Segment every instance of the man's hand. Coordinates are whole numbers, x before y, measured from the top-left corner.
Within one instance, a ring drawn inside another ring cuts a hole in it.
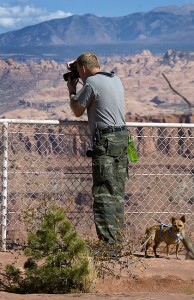
[[[71,70],[70,65],[74,63],[76,60],[71,60],[73,61],[67,62],[66,66],[68,70]]]
[[[80,79],[71,79],[69,76],[68,80],[67,85],[69,92],[69,94],[73,93],[76,94],[76,87],[79,80]]]

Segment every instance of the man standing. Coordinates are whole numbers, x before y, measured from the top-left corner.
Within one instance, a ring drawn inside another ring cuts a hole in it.
[[[94,201],[93,207],[95,224],[97,233],[99,239],[112,244],[120,242],[124,227],[124,204],[125,182],[128,176],[128,160],[127,156],[128,138],[128,131],[125,124],[124,113],[124,89],[120,79],[113,73],[101,70],[97,56],[93,53],[88,52],[82,54],[77,58],[76,63],[78,73],[83,82],[83,86],[77,93],[76,88],[78,80],[69,76],[67,85],[69,90],[70,106],[76,117],[80,117],[87,109],[88,120],[93,140],[92,168],[93,180],[93,186],[92,190]]]

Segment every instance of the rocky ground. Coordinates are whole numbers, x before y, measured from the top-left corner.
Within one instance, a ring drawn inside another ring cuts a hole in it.
[[[103,279],[98,279],[91,293],[83,294],[57,295],[36,294],[26,295],[11,294],[1,291],[0,296],[0,300],[38,300],[60,300],[64,299],[68,300],[73,299],[92,299],[90,300],[107,299],[114,300],[118,299],[122,300],[127,299],[141,300],[150,299],[170,300],[177,299],[183,300],[190,299],[194,299],[194,272],[193,274],[194,261],[190,260],[185,260],[185,255],[181,253],[181,260],[177,260],[173,254],[170,260],[165,259],[162,253],[160,258],[155,258],[151,257],[146,259],[141,254],[137,254],[138,261],[127,270],[127,269],[121,272],[121,277],[118,279],[108,276]],[[8,263],[13,262],[15,256],[10,252],[1,252],[0,255],[1,261],[1,265]],[[17,261],[17,266],[23,264],[23,258],[21,255]]]

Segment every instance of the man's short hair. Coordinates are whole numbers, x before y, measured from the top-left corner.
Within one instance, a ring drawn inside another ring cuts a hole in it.
[[[100,68],[100,65],[97,57],[94,53],[88,52],[81,54],[77,59],[77,63],[78,65],[87,67],[90,71],[91,70],[95,68]]]

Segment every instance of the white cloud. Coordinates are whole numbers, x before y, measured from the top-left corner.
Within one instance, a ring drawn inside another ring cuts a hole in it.
[[[0,4],[0,33],[12,30],[16,30],[24,27],[29,25],[33,25],[41,22],[57,18],[64,18],[72,15],[72,13],[65,12],[60,10],[53,12],[49,12],[45,9],[40,7],[37,7],[33,5],[28,4],[27,5],[25,0],[23,1],[19,0],[19,4]]]

